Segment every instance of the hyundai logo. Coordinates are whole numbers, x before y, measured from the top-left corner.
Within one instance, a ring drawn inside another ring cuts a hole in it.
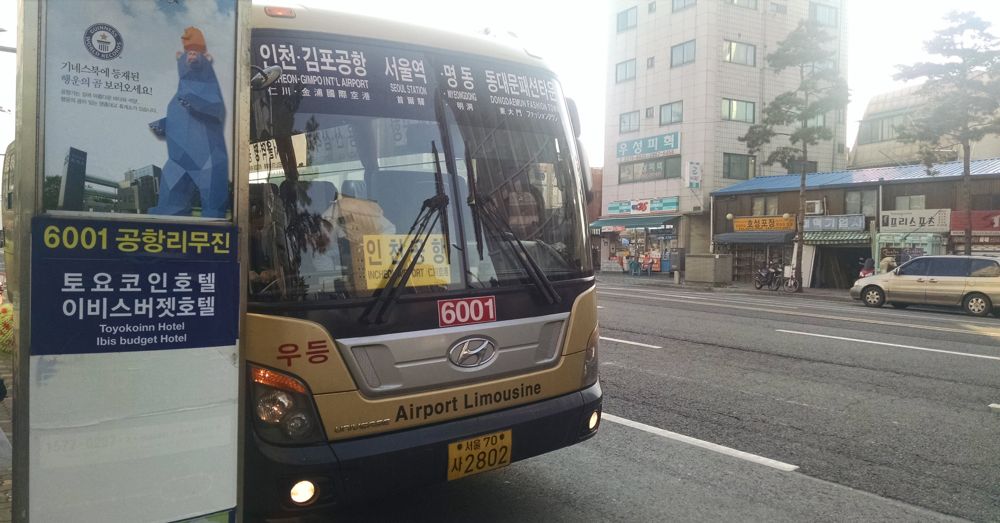
[[[458,367],[467,368],[479,367],[486,365],[495,359],[497,352],[496,344],[491,339],[476,337],[463,339],[453,345],[448,352],[448,357],[451,362]]]

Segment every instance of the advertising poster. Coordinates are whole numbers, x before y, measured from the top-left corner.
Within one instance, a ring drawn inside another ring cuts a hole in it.
[[[45,3],[46,25],[56,29],[45,32],[44,209],[51,210],[213,218],[231,216],[232,135],[236,29],[236,0],[204,1],[178,0],[150,0],[123,2],[118,0],[51,0]]]

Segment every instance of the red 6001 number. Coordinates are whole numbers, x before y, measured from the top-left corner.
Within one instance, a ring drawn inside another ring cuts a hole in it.
[[[445,300],[438,300],[439,327],[462,325],[496,321],[496,305],[494,296]]]

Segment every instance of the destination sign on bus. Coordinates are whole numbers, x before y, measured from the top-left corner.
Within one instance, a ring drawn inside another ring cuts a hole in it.
[[[371,235],[365,234],[363,238],[364,252],[364,279],[369,290],[383,288],[404,248],[413,237],[405,234],[385,234]],[[448,285],[451,281],[451,270],[444,250],[446,245],[443,234],[430,234],[427,243],[407,283],[408,287],[439,285]]]
[[[439,93],[458,118],[467,115],[480,121],[484,119],[560,123],[560,89],[556,80],[548,73],[523,65],[483,61],[469,56],[426,51],[409,46],[397,47],[331,38],[302,37],[258,31],[251,42],[255,63],[263,67],[281,66],[282,74],[269,91],[272,97],[293,101],[300,112],[397,117],[424,120],[435,120],[435,97]]]

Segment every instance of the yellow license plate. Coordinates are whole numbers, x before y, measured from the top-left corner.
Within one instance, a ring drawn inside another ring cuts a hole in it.
[[[482,472],[499,468],[510,464],[512,444],[512,430],[507,430],[488,434],[464,440],[450,443],[448,449],[448,481],[454,480]]]

